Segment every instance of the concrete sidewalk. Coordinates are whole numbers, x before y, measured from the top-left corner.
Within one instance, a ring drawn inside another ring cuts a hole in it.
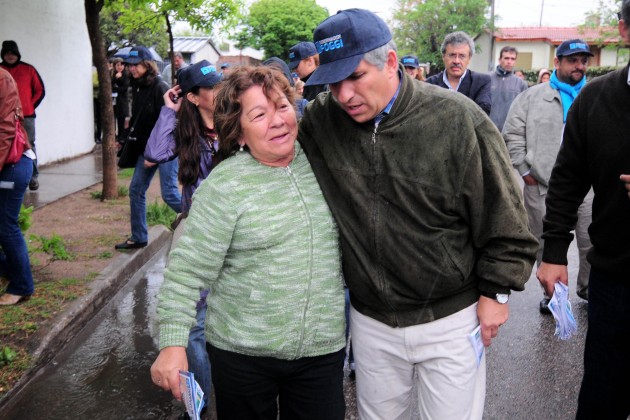
[[[37,191],[31,191],[27,190],[24,200],[24,206],[34,206],[36,209],[69,195],[89,187],[102,181],[102,163],[101,146],[97,144],[93,152],[85,155],[62,162],[39,167],[39,182],[40,186]]]

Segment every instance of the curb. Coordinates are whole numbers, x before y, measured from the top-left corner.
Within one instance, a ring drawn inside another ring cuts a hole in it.
[[[17,397],[24,388],[37,377],[43,367],[47,365],[54,357],[93,317],[113,295],[119,291],[124,284],[172,239],[172,231],[162,225],[152,227],[149,231],[149,244],[144,248],[130,252],[121,252],[91,283],[88,293],[70,304],[63,312],[51,320],[51,328],[35,333],[30,342],[37,343],[38,347],[33,351],[33,365],[7,393],[0,400],[0,411],[12,408],[12,401],[18,401]]]

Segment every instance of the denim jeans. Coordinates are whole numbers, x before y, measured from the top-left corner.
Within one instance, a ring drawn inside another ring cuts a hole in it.
[[[178,182],[177,178],[178,166],[178,161],[177,159],[148,168],[144,168],[144,156],[140,155],[137,161],[129,190],[131,217],[131,235],[130,239],[135,242],[148,242],[148,231],[146,217],[146,192],[156,171],[159,169],[162,200],[177,213],[181,213],[181,195],[178,189]]]
[[[36,148],[35,143],[36,138],[35,127],[35,117],[26,117],[23,121],[23,125],[27,133],[32,149],[36,156],[36,159],[31,161],[33,166],[32,177],[37,178],[39,173],[38,170],[38,164]]]
[[[630,287],[628,275],[611,276],[603,273],[591,266],[588,296],[588,326],[584,356],[584,373],[578,401],[577,419],[614,419],[626,420],[630,414],[630,354],[628,350],[630,346]]]
[[[204,301],[203,304],[198,306],[196,318],[197,324],[190,329],[188,345],[186,349],[189,371],[193,373],[204,394],[204,407],[208,407],[209,398],[211,394],[212,386],[210,361],[206,349],[206,340],[204,330],[207,306]]]
[[[4,272],[9,281],[6,293],[23,296],[33,295],[34,287],[27,247],[22,233],[18,224],[18,218],[21,205],[33,171],[33,160],[23,155],[21,159],[17,164],[5,164],[0,174],[0,245],[4,253],[0,260],[0,271]]]

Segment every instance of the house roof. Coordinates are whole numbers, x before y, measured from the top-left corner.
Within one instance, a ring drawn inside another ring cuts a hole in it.
[[[589,28],[567,27],[510,27],[506,28],[497,28],[494,34],[497,41],[543,41],[554,45],[558,45],[567,40],[579,38],[591,44],[600,43],[602,39],[602,32],[613,34],[619,33],[613,28]],[[619,36],[606,37],[603,41],[604,44],[615,43],[619,41]]]
[[[209,37],[173,37],[173,45],[174,51],[177,51],[185,53],[194,53],[200,50],[208,44],[217,52],[217,55],[220,55],[220,53]]]

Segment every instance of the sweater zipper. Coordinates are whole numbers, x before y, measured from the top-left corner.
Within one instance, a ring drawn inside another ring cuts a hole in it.
[[[300,335],[297,349],[296,350],[295,358],[299,358],[302,354],[305,336],[306,322],[306,314],[308,310],[310,302],[310,293],[312,282],[313,241],[313,228],[310,214],[304,198],[298,185],[296,177],[289,165],[285,168],[290,180],[297,193],[301,207],[304,213],[309,235],[308,241],[309,247],[308,270],[306,274],[307,281],[306,300],[302,316],[300,328]]]

